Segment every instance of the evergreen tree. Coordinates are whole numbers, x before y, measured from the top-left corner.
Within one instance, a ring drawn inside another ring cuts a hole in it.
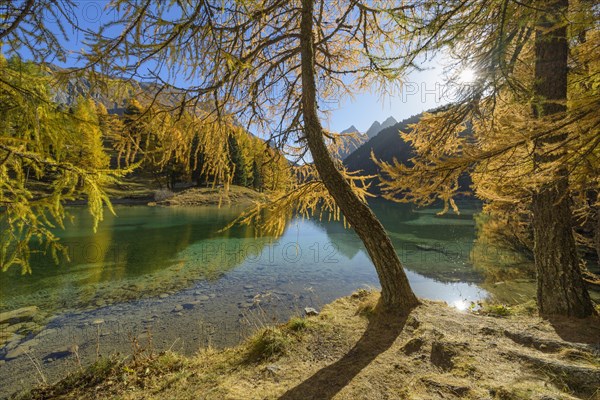
[[[228,148],[229,156],[231,164],[232,176],[232,183],[236,185],[243,186],[247,186],[247,180],[245,164],[243,155],[242,150],[239,145],[238,141],[234,133],[231,133],[228,138]]]
[[[252,166],[252,185],[254,189],[260,192],[262,192],[263,188],[263,180],[261,172],[261,166],[256,162],[258,161],[254,160]]]

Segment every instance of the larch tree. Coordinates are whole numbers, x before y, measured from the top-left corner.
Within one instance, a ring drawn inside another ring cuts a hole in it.
[[[396,1],[373,2],[352,0],[328,1],[297,0],[267,0],[248,2],[223,2],[219,0],[196,2],[170,2],[147,1],[137,4],[122,0],[111,2],[120,18],[99,31],[97,35],[87,35],[93,49],[86,55],[87,67],[106,71],[117,64],[120,76],[154,80],[170,90],[185,93],[178,106],[195,115],[201,109],[205,120],[219,121],[230,116],[248,128],[268,133],[267,146],[274,146],[301,164],[308,162],[303,169],[312,171],[303,176],[310,177],[276,199],[270,210],[299,209],[311,214],[327,208],[335,215],[342,215],[362,240],[374,264],[382,286],[382,304],[405,312],[418,304],[396,252],[386,232],[365,201],[366,191],[361,185],[362,178],[346,173],[341,164],[332,158],[330,144],[325,139],[335,142],[335,134],[326,131],[321,124],[329,101],[336,101],[359,90],[394,82],[412,63],[401,56],[406,44],[398,40],[398,31],[406,32],[405,20],[412,7]],[[111,36],[108,29],[119,25],[121,34]]]
[[[457,208],[452,198],[459,194],[459,178],[466,173],[471,173],[476,194],[487,202],[486,209],[500,206],[503,212],[530,212],[533,227],[534,255],[538,286],[537,300],[541,314],[583,317],[593,314],[593,306],[582,278],[574,239],[571,189],[581,196],[598,189],[598,181],[586,175],[598,167],[599,141],[599,94],[594,62],[589,63],[594,40],[597,46],[597,11],[587,2],[557,0],[522,3],[505,0],[491,1],[474,0],[450,2],[430,7],[411,35],[416,45],[412,54],[445,49],[457,60],[456,69],[472,68],[476,73],[477,79],[466,87],[457,87],[458,100],[433,113],[426,114],[412,130],[401,135],[414,146],[417,153],[412,168],[397,162],[380,164],[384,178],[383,186],[388,198],[427,205],[440,198],[449,207]],[[577,39],[583,31],[588,33],[584,51]],[[569,58],[569,51],[580,56]]]
[[[96,106],[93,100],[84,98],[79,96],[73,110],[73,116],[77,123],[72,134],[76,143],[73,147],[74,156],[79,157],[88,169],[93,170],[106,170],[109,166],[109,159],[106,153],[103,145],[101,128]]]
[[[64,207],[64,201],[86,198],[94,221],[94,229],[102,218],[105,204],[112,210],[105,189],[125,172],[103,167],[107,158],[98,139],[99,122],[89,100],[82,100],[73,114],[54,103],[53,97],[56,93],[57,85],[50,62],[66,60],[68,52],[63,45],[67,27],[79,28],[74,16],[75,3],[70,0],[58,2],[47,0],[27,0],[16,2],[3,2],[0,41],[3,53],[0,57],[0,269],[4,271],[12,267],[20,267],[23,273],[30,272],[29,257],[32,250],[30,245],[37,242],[35,251],[49,253],[56,259],[62,254],[67,257],[66,248],[61,245],[54,229],[63,226],[68,214]],[[54,21],[52,29],[46,24],[49,19]],[[26,57],[29,61],[22,61]]]
[[[182,99],[180,91],[169,91],[160,85],[141,86],[139,82],[115,78],[93,68],[64,70],[51,63],[67,61],[70,53],[65,46],[71,33],[92,34],[91,29],[76,19],[78,3],[71,1],[29,0],[3,4],[0,28],[0,42],[3,51],[10,59],[0,58],[0,112],[3,117],[0,127],[0,266],[3,271],[13,266],[20,266],[24,272],[30,272],[28,258],[34,238],[39,241],[41,251],[67,254],[55,233],[69,215],[64,201],[87,198],[96,225],[102,218],[104,206],[110,204],[105,189],[126,173],[138,168],[153,172],[157,179],[168,174],[172,184],[176,176],[195,175],[198,181],[227,184],[231,176],[229,154],[222,138],[228,135],[244,138],[248,133],[226,116],[217,123],[202,117],[211,106],[202,105],[189,112],[173,105]],[[72,104],[57,104],[70,97],[70,82],[82,83],[74,91],[83,89],[87,96],[121,105],[126,98],[130,99],[124,118],[109,113],[103,105],[82,97]],[[261,158],[264,168],[272,171],[269,183],[275,182],[283,188],[289,185],[292,178],[288,164],[273,156]],[[245,141],[243,146],[252,147],[252,157],[262,157],[263,150]],[[109,165],[109,157],[104,146],[112,146],[113,166]],[[242,168],[248,174],[252,164],[249,160]],[[22,57],[29,58],[31,62],[20,62]]]
[[[24,273],[31,271],[29,267],[30,243],[38,242],[37,251],[46,252],[57,258],[61,254],[67,256],[52,228],[62,227],[67,216],[63,201],[86,198],[96,225],[102,218],[104,205],[111,206],[104,189],[120,175],[121,171],[109,170],[106,165],[108,159],[99,140],[100,129],[93,105],[83,98],[72,113],[59,109],[51,100],[49,73],[38,65],[15,58],[7,60],[0,56],[0,227],[0,269],[4,271],[11,267],[20,267]]]
[[[582,317],[592,315],[594,309],[582,278],[572,225],[572,214],[568,178],[568,166],[564,162],[567,152],[566,143],[568,136],[567,129],[559,129],[534,141],[534,170],[549,170],[545,165],[559,163],[557,167],[548,173],[553,174],[551,182],[544,183],[534,192],[532,202],[534,241],[534,255],[537,274],[538,306],[541,314],[548,315],[555,314]],[[535,28],[534,56],[535,60],[533,92],[534,96],[533,111],[534,118],[563,116],[567,113],[568,59],[567,15],[569,0],[556,0],[548,3],[546,10],[539,13]]]

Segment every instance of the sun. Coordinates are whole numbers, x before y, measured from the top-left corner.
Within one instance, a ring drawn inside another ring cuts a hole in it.
[[[476,80],[477,76],[476,71],[470,68],[465,68],[467,69],[462,70],[459,75],[458,80],[460,84],[468,84],[472,83]]]

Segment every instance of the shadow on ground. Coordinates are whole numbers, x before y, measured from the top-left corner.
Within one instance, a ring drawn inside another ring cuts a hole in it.
[[[566,341],[571,342],[581,343],[593,346],[600,350],[600,316],[596,315],[582,319],[579,319],[556,316],[549,317],[548,320],[560,338]]]
[[[356,344],[346,355],[336,362],[319,370],[309,378],[282,395],[280,399],[285,400],[330,399],[346,386],[364,368],[382,353],[389,349],[404,328],[408,315],[401,315],[397,313],[379,312],[369,317],[369,323],[365,332]]]

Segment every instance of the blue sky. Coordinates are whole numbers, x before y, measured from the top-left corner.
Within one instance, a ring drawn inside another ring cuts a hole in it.
[[[339,132],[353,125],[361,132],[365,132],[375,120],[382,122],[391,116],[399,121],[429,109],[441,106],[447,102],[449,96],[445,95],[443,87],[443,68],[438,62],[429,62],[425,71],[411,73],[401,82],[396,94],[382,98],[380,94],[373,92],[362,93],[353,99],[347,99],[341,103],[337,110],[333,111],[329,121],[324,121],[330,130]]]
[[[381,122],[391,116],[400,121],[411,116],[446,103],[448,99],[444,95],[442,83],[443,79],[443,68],[435,60],[427,63],[425,71],[411,73],[400,83],[396,87],[395,94],[383,97],[374,91],[360,94],[351,99],[347,98],[343,100],[337,105],[328,104],[328,109],[333,109],[328,120],[323,121],[324,126],[335,132],[339,132],[353,125],[361,132],[365,132],[375,120]],[[87,28],[93,30],[101,24],[116,18],[115,11],[106,8],[107,0],[98,0],[96,1],[80,1],[75,12],[77,19]],[[71,30],[67,30],[68,42],[64,42],[66,48],[77,51],[84,47],[83,34]],[[74,66],[73,59],[64,64],[61,66]],[[46,21],[52,30],[53,25],[52,21]],[[113,27],[112,34],[117,27]]]

